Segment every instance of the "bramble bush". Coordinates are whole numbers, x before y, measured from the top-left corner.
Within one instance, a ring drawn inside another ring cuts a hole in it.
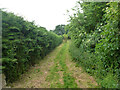
[[[25,71],[29,69],[30,66],[32,66],[41,59],[45,56],[52,50],[57,46],[62,43],[62,37],[52,32],[48,31],[43,27],[39,27],[34,24],[34,22],[29,22],[23,19],[22,17],[14,15],[13,13],[9,13],[1,10],[2,12],[2,48],[2,57],[3,73],[4,73],[6,77],[6,81],[9,83],[10,82],[12,82],[18,79],[20,75],[24,73]]]

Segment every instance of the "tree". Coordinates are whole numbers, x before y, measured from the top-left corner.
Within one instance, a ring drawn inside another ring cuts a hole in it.
[[[58,35],[62,35],[66,33],[65,31],[65,27],[64,29],[65,25],[57,25],[54,31],[52,31]]]

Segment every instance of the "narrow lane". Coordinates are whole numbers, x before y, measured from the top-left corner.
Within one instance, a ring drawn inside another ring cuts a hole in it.
[[[40,60],[40,62],[33,67],[31,67],[25,74],[24,73],[20,79],[12,84],[11,85],[12,87],[17,88],[93,88],[97,87],[97,84],[92,76],[88,75],[87,73],[83,71],[81,67],[77,67],[75,62],[72,61],[69,51],[69,47],[70,41],[66,42],[68,43],[63,43],[50,53],[42,60]]]

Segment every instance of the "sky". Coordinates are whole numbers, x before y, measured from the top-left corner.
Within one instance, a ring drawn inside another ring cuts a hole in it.
[[[77,0],[1,0],[0,3],[0,8],[6,8],[6,10],[10,12],[14,12],[17,15],[24,17],[26,20],[31,21],[35,21],[35,24],[46,28],[48,30],[54,30],[56,25],[63,24],[67,24],[69,23],[67,21],[69,17],[70,16],[66,15],[67,14],[67,10],[69,10],[71,15],[73,13],[71,9],[72,8],[76,5],[76,1],[79,1]]]

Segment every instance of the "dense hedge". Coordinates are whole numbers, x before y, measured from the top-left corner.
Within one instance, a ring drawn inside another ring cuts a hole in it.
[[[120,29],[118,25],[120,25],[120,17],[119,19],[120,11],[119,3],[115,2],[109,2],[111,3],[105,2],[84,2],[82,3],[78,2],[82,8],[83,9],[83,13],[80,13],[79,10],[79,6],[76,11],[76,14],[72,17],[71,18],[70,23],[67,27],[71,36],[73,43],[71,44],[70,51],[73,58],[76,61],[89,73],[95,76],[100,86],[106,88],[117,88],[119,87],[120,77]]]
[[[32,22],[25,21],[22,17],[14,15],[13,13],[9,13],[4,11],[2,11],[2,57],[3,73],[5,74],[7,82],[12,82],[18,79],[19,76],[27,70],[30,66],[35,64],[37,61],[44,57],[48,53],[52,50],[57,46],[62,43],[62,37],[55,34],[55,33],[47,31],[44,27],[39,27],[37,26]]]

